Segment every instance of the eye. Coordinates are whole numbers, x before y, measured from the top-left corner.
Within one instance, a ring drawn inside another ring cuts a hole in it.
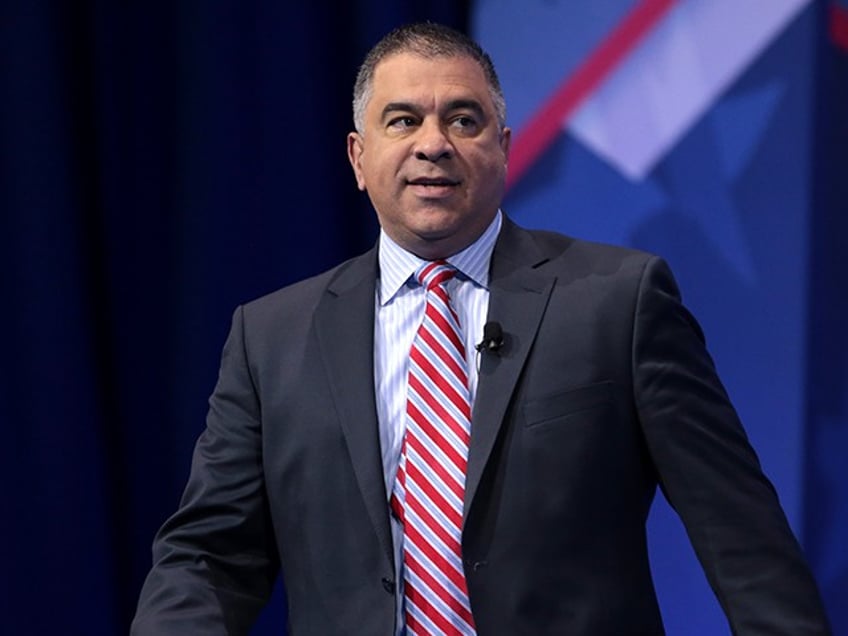
[[[454,128],[464,132],[472,132],[477,130],[478,126],[477,120],[472,116],[468,115],[458,115],[451,120],[451,126]]]
[[[411,116],[400,116],[393,118],[389,120],[387,126],[391,129],[400,130],[404,130],[412,127],[416,125],[416,119]]]

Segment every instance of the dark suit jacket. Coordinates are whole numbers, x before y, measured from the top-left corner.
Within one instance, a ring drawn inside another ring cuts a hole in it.
[[[658,484],[681,517],[708,578],[736,635],[829,634],[817,590],[769,481],[765,478],[705,349],[700,328],[681,303],[673,277],[662,260],[640,252],[583,242],[552,233],[524,231],[507,220],[495,248],[491,268],[489,318],[501,323],[506,339],[498,354],[483,354],[473,415],[462,541],[472,610],[480,634],[654,635],[663,631],[648,564],[645,523]],[[179,511],[164,525],[154,544],[154,565],[142,592],[133,631],[135,635],[245,634],[269,594],[280,565],[288,600],[290,635],[391,635],[394,629],[393,554],[378,435],[372,361],[377,250],[236,310],[204,432],[197,444],[190,479]]]

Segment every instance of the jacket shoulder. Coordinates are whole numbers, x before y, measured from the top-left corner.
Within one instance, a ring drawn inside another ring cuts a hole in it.
[[[640,249],[586,240],[547,230],[526,230],[546,260],[544,267],[556,268],[562,266],[572,269],[601,272],[618,270],[641,271],[651,261],[663,261],[660,257]]]
[[[302,319],[304,315],[312,313],[320,300],[327,291],[352,285],[369,275],[373,281],[376,270],[376,248],[343,262],[323,272],[290,284],[265,295],[245,303],[242,307],[246,319],[268,317],[278,320],[290,314]]]

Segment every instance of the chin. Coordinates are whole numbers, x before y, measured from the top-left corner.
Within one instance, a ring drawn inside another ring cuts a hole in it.
[[[460,231],[455,218],[451,216],[446,218],[432,219],[428,222],[419,224],[415,229],[415,234],[423,239],[431,241],[446,239]]]

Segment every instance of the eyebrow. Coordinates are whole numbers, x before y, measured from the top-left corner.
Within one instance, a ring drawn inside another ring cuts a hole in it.
[[[381,122],[391,113],[396,112],[407,112],[414,113],[418,111],[412,104],[403,102],[390,102],[383,107],[381,114]]]
[[[469,99],[457,99],[448,103],[446,111],[449,112],[459,110],[471,110],[481,119],[485,117],[485,113],[483,107],[477,100]]]
[[[456,99],[447,103],[445,110],[447,112],[466,109],[474,112],[479,118],[485,118],[485,112],[482,106],[477,100],[469,99]],[[389,102],[383,108],[381,114],[381,121],[384,121],[389,114],[399,112],[417,113],[421,110],[411,103],[405,102]]]

